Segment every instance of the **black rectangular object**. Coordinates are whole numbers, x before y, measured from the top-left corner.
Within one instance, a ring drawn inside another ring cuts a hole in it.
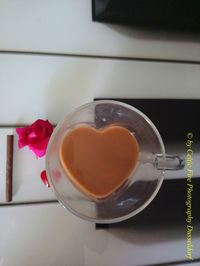
[[[148,28],[161,29],[180,30],[192,32],[200,32],[200,1],[196,0],[187,1],[185,0],[168,0],[164,1],[156,0],[92,0],[92,15],[94,21],[125,24]]]
[[[184,146],[188,131],[194,133],[194,142],[198,147],[200,138],[200,125],[199,121],[200,113],[200,100],[167,99],[121,99],[111,98],[109,99],[126,103],[138,109],[150,118],[160,132],[166,146],[170,143],[176,144],[177,142]],[[118,224],[128,225],[133,224],[136,226],[142,226],[149,227],[157,225],[158,227],[163,225],[168,227],[173,226],[178,226],[180,223],[185,224],[186,214],[185,215],[186,208],[185,201],[186,203],[187,183],[186,178],[180,178],[182,179],[164,180],[160,190],[155,198],[147,208],[132,218]],[[199,208],[200,196],[199,190],[200,186],[200,171],[198,177],[193,179],[192,209],[194,218],[193,223],[196,225],[200,217],[200,212]],[[195,228],[195,232],[199,234],[200,230],[197,230],[197,225]],[[105,98],[101,99],[94,99],[97,100],[105,100]],[[197,152],[197,146],[194,151]]]
[[[142,212],[131,218],[126,221],[120,222],[119,224],[129,225],[130,223],[138,227],[165,226],[169,227],[172,226],[177,226],[181,224],[186,224],[186,213],[185,215],[186,207],[185,203],[186,201],[187,184],[186,179],[164,180],[160,190],[154,200],[150,204],[147,208],[145,208]],[[198,203],[200,202],[200,195],[199,191],[200,183],[200,178],[195,178],[192,183],[193,184],[192,203],[192,213],[194,218],[192,223],[197,226],[200,219],[200,212]],[[99,229],[107,229],[109,225],[98,225],[97,223],[96,228]]]
[[[200,136],[200,125],[199,121],[200,115],[200,100],[195,100],[173,99],[115,99],[115,100],[123,102],[133,106],[143,112],[147,116],[148,116],[157,128],[164,142],[179,142],[184,143],[186,138],[186,132],[193,132],[195,136]]]

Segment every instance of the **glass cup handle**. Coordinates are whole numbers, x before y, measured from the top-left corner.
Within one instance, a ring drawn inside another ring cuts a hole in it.
[[[185,160],[184,156],[176,155],[167,155],[166,154],[165,159],[162,154],[157,154],[155,160],[155,165],[158,170],[180,170],[184,168],[185,164]]]

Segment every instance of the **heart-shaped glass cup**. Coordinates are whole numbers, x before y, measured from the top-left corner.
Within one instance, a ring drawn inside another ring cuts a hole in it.
[[[47,149],[46,160],[46,168],[48,178],[57,198],[62,205],[76,215],[84,219],[98,223],[113,223],[125,220],[135,215],[141,211],[153,200],[160,188],[162,183],[165,170],[178,170],[184,168],[184,160],[181,156],[175,155],[166,155],[164,145],[161,137],[157,129],[147,116],[132,106],[117,101],[107,100],[100,100],[83,105],[65,117],[65,119],[58,124],[52,135]],[[79,190],[73,183],[62,166],[59,156],[60,147],[63,139],[70,130],[75,127],[83,124],[99,129],[116,124],[129,130],[131,134],[135,137],[139,145],[139,156],[137,165],[132,174],[122,186],[106,198],[100,199],[90,198]]]

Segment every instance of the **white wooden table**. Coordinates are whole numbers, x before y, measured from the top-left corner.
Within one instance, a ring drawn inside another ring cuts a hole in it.
[[[5,204],[4,186],[5,182],[5,146],[6,134],[15,132],[14,126],[21,124],[29,124],[38,118],[48,119],[55,124],[72,109],[97,97],[134,98],[200,98],[200,46],[199,37],[146,32],[142,32],[126,27],[91,22],[91,0],[61,0],[57,1],[35,0],[0,0],[0,156],[0,204]],[[41,183],[39,176],[40,172],[44,167],[44,159],[37,160],[27,149],[18,151],[15,137],[14,156],[14,185],[13,206],[0,206],[0,266],[7,266],[77,266],[81,265],[90,266],[96,265],[103,266],[125,266],[153,264],[169,261],[180,261],[185,259],[186,245],[186,236],[185,227],[177,230],[139,231],[133,228],[130,235],[130,231],[115,227],[105,230],[95,230],[94,224],[83,221],[69,213],[57,203],[49,203],[33,204],[38,202],[55,201],[54,194]],[[194,258],[199,257],[200,243],[200,238],[194,238],[195,251]]]

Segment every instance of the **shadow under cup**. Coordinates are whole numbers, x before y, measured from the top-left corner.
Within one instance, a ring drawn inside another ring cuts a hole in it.
[[[99,100],[80,107],[70,114],[62,121],[58,124],[53,133],[48,146],[46,160],[46,167],[48,178],[54,190],[56,196],[62,205],[68,209],[73,213],[83,219],[99,223],[110,223],[119,222],[129,218],[140,212],[150,203],[157,193],[162,183],[164,174],[166,157],[163,143],[159,133],[153,124],[143,113],[129,105],[120,102],[108,100]],[[138,142],[140,151],[138,161],[133,173],[120,189],[119,189],[106,198],[98,200],[92,199],[83,194],[72,184],[61,164],[59,158],[59,149],[64,136],[74,127],[80,124],[86,124],[98,129],[115,124],[125,127],[134,135]],[[176,170],[181,168],[180,161],[174,163],[171,169]],[[172,158],[169,160],[173,161],[176,159]]]

